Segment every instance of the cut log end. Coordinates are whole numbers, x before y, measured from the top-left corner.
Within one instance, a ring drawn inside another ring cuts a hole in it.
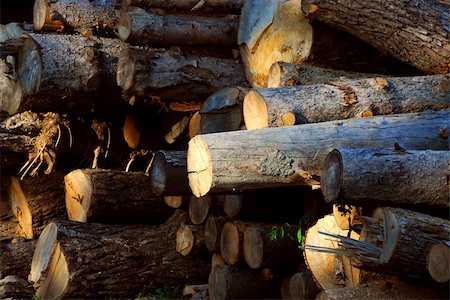
[[[439,283],[444,283],[449,282],[450,276],[450,248],[449,246],[450,242],[445,243],[438,243],[432,246],[427,255],[427,268],[429,273],[433,280]]]
[[[209,297],[212,299],[226,299],[226,296],[227,284],[225,275],[220,267],[213,267],[210,273],[208,280],[208,289]]]
[[[188,173],[189,185],[194,195],[198,198],[207,194],[211,188],[212,182],[212,166],[210,153],[209,153],[207,144],[202,140],[200,136],[196,136],[190,140],[188,144],[187,159],[187,165]]]
[[[166,204],[170,207],[174,208],[178,208],[182,205],[183,201],[183,197],[181,196],[164,196],[164,200]]]
[[[359,217],[359,210],[356,206],[344,205],[343,204],[345,211],[340,211],[339,209],[339,205],[335,204],[333,206],[333,214],[335,218],[336,222],[337,225],[343,230],[349,230],[351,224],[353,226],[355,221],[354,220]]]
[[[269,125],[267,104],[261,94],[255,90],[251,90],[245,95],[243,103],[243,113],[245,125],[248,130],[268,127]]]
[[[83,222],[87,222],[87,213],[89,209],[91,202],[93,188],[90,179],[86,173],[81,170],[74,170],[65,176],[64,180],[65,184],[65,198],[67,211],[69,219],[73,221]]]
[[[241,195],[235,194],[237,195],[225,195],[223,206],[224,213],[229,217],[233,217],[237,215],[241,209],[243,200],[243,196]]]
[[[218,232],[217,225],[214,217],[213,216],[209,216],[206,220],[205,224],[204,235],[204,241],[206,246],[209,251],[213,251],[215,248],[217,240]]]
[[[197,111],[191,118],[189,122],[188,129],[189,134],[189,138],[193,139],[192,138],[199,134],[201,134],[201,116],[199,112]]]
[[[119,21],[117,27],[117,34],[119,38],[123,41],[127,41],[131,33],[132,28],[132,24],[131,19],[127,12],[125,11],[121,13]]]
[[[272,64],[269,70],[268,79],[268,88],[275,88],[280,87],[281,81],[281,69],[280,64],[278,64],[277,62]]]
[[[325,157],[324,162],[322,169],[321,176],[321,190],[325,201],[329,203],[334,202],[338,199],[342,181],[343,166],[342,163],[342,156],[338,150],[333,150]]]
[[[165,168],[167,164],[166,161],[164,153],[158,152],[154,155],[151,171],[150,169],[150,174],[152,190],[155,195],[159,196],[163,194],[166,188],[167,177],[166,175]]]
[[[245,231],[243,241],[243,252],[244,258],[249,267],[253,269],[258,269],[261,265],[263,257],[263,241],[261,236],[257,229],[252,226]]]
[[[189,215],[192,222],[193,223],[197,225],[203,223],[207,217],[211,204],[211,197],[209,196],[200,197],[198,198],[194,196],[191,196],[191,199],[189,205]]]
[[[45,24],[47,13],[47,1],[45,0],[37,0],[34,2],[33,13],[33,21],[34,29],[40,31],[38,30],[42,30]]]
[[[189,226],[181,225],[177,231],[176,234],[176,251],[180,253],[180,254],[184,256],[188,255],[191,251],[194,244],[194,236],[191,229],[190,230]]]
[[[224,226],[221,233],[220,240],[220,248],[222,256],[225,262],[229,265],[233,265],[238,261],[239,251],[239,233],[237,228],[232,222],[227,222]]]
[[[31,239],[33,238],[32,222],[33,222],[31,213],[26,197],[23,192],[20,182],[16,177],[12,177],[10,184],[9,198],[10,204],[11,209],[16,217],[23,231],[26,238]]]
[[[118,61],[117,70],[116,81],[118,86],[125,90],[125,91],[130,89],[133,85],[135,76],[136,68],[134,61],[128,56],[130,55],[121,55]]]

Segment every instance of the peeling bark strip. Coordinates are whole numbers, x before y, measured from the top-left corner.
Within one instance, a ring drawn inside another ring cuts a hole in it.
[[[182,211],[178,211],[167,222],[159,226],[147,226],[91,224],[66,221],[53,222],[48,225],[39,238],[33,257],[29,279],[37,290],[37,295],[44,299],[75,298],[79,299],[96,298],[108,298],[111,294],[118,298],[133,298],[140,292],[146,294],[163,285],[175,285],[194,284],[200,282],[206,282],[210,269],[209,261],[202,256],[198,255],[183,256],[175,251],[176,237],[176,232],[184,217]]]
[[[449,32],[450,4],[446,1],[425,1],[421,0],[413,1],[402,0],[376,1],[372,2],[347,0],[343,1],[327,0],[304,0],[302,4],[302,9],[309,18],[320,20],[342,30],[346,31],[362,39],[382,51],[390,54],[408,63],[429,74],[444,73],[449,72],[450,54]]]
[[[64,200],[64,184],[63,174],[58,172],[54,172],[49,175],[44,175],[32,178],[27,178],[22,181],[15,177],[11,178],[9,193],[9,200],[11,207],[25,234],[25,238],[32,239],[38,237],[46,225],[54,219],[63,219],[67,218],[66,207]]]
[[[321,189],[325,202],[335,202],[339,199],[344,199],[350,203],[363,203],[374,206],[383,205],[399,206],[404,205],[410,207],[414,205],[448,208],[450,207],[448,178],[450,178],[450,151],[412,150],[364,149],[334,149],[325,158],[321,175]]]
[[[446,135],[450,110],[440,112],[430,111],[420,113],[400,114],[388,116],[376,116],[371,118],[342,120],[285,127],[274,127],[255,130],[223,132],[197,135],[188,142],[187,165],[189,184],[194,195],[198,197],[202,196],[209,192],[220,193],[229,193],[235,190],[292,185],[317,184],[311,177],[320,175],[324,159],[333,148],[344,147],[352,148],[365,147],[394,147],[395,143],[408,150],[445,150],[449,149],[448,139]],[[268,176],[261,173],[261,161],[272,155],[280,150],[293,159],[294,174],[287,176]]]
[[[33,19],[34,29],[39,31],[43,30],[60,31],[75,31],[86,34],[112,34],[118,21],[118,17],[115,8],[115,0],[61,0],[38,0],[34,2],[33,15]]]
[[[244,73],[238,60],[209,57],[202,57],[184,53],[174,49],[164,51],[158,50],[147,50],[130,48],[127,52],[126,50],[119,59],[117,71],[117,84],[127,92],[143,97],[154,96],[181,100],[201,100],[209,96],[220,89],[230,86],[243,84],[245,81]]]
[[[150,182],[150,178],[143,173],[139,172],[124,172],[115,170],[93,169],[79,169],[73,171],[66,175],[64,179],[65,185],[65,193],[66,205],[69,219],[73,221],[86,222],[144,224],[159,224],[165,221],[173,213],[174,209],[170,207],[165,203],[164,199],[153,194]]]
[[[440,110],[448,109],[450,105],[450,75],[438,75],[407,77],[380,77],[361,79],[352,79],[338,78],[334,81],[311,85],[268,89],[251,89],[244,98],[243,109],[244,119],[247,129],[253,129],[267,127],[287,126],[302,123],[310,123],[345,119],[355,117],[366,117],[374,115],[384,115],[419,112],[429,109]]]
[[[141,7],[147,9],[154,8],[158,8],[170,11],[182,11],[201,12],[228,13],[232,13],[239,14],[244,2],[244,0],[175,0],[121,0],[125,1],[128,6],[132,6]]]
[[[239,16],[229,15],[222,17],[210,17],[179,15],[160,15],[148,12],[140,8],[134,8],[127,11],[122,11],[118,27],[118,35],[120,39],[135,45],[160,45],[164,46],[171,45],[205,45],[219,47],[227,47],[236,46],[237,34],[239,23]]]

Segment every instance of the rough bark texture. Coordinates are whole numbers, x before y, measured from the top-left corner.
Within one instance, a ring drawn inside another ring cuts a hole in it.
[[[371,77],[380,77],[379,74],[353,72],[328,68],[317,67],[306,63],[294,64],[283,62],[276,62],[271,66],[268,77],[268,88],[275,88],[302,85],[326,83],[331,81],[335,81],[343,77],[350,79],[366,78]]]
[[[31,284],[22,277],[14,276],[8,276],[0,280],[0,299],[32,299],[35,293],[35,292]]]
[[[208,260],[201,256],[192,256],[184,257],[175,250],[176,232],[181,222],[185,217],[180,210],[165,223],[159,226],[148,226],[89,224],[65,221],[50,223],[39,240],[34,255],[29,279],[37,289],[37,294],[43,298],[57,296],[68,298],[103,298],[111,296],[122,298],[136,297],[139,293],[145,294],[154,292],[155,288],[165,285],[180,285],[206,282],[210,268]],[[55,266],[56,253],[58,248],[60,252],[59,262]],[[53,248],[57,249],[49,254],[44,250]]]
[[[59,0],[55,1],[43,0],[39,0],[34,2],[33,17],[33,21],[35,30],[39,30],[64,31],[68,32],[73,31],[84,34],[89,34],[112,35],[118,20],[115,8],[115,0],[97,0],[93,1],[85,0]]]
[[[268,299],[272,298],[279,299],[281,296],[280,288],[281,280],[275,277],[273,278],[267,277],[264,273],[264,269],[258,270],[254,270],[223,264],[222,265],[214,266],[211,270],[208,281],[208,290],[210,299],[261,299],[263,298]]]
[[[320,176],[324,158],[333,148],[342,147],[354,148],[361,147],[393,147],[396,143],[406,149],[413,149],[448,150],[448,139],[446,135],[450,111],[403,114],[388,116],[377,116],[369,118],[343,120],[293,126],[244,131],[237,131],[199,135],[190,140],[188,146],[187,163],[189,182],[192,192],[198,197],[210,192],[231,192],[238,189],[245,189],[262,187],[305,184],[314,175]]]
[[[168,98],[190,100],[201,100],[220,89],[232,85],[239,85],[243,84],[245,80],[242,68],[237,60],[202,56],[197,56],[181,52],[175,49],[165,51],[155,50],[131,49],[120,56],[117,73],[117,84],[126,91],[142,97],[153,95]]]
[[[142,7],[147,9],[152,8],[159,8],[170,11],[189,11],[192,13],[198,12],[202,13],[204,12],[211,13],[209,12],[220,13],[232,13],[239,14],[245,0],[209,0],[202,3],[197,0],[121,0],[126,1],[127,5],[131,6]]]
[[[186,151],[167,151],[161,150],[155,153],[150,171],[149,173],[151,182],[152,190],[155,195],[183,195],[190,194],[189,184],[187,177],[187,170]]]
[[[64,199],[64,177],[62,173],[58,172],[53,172],[48,175],[43,175],[31,178],[27,178],[22,181],[15,177],[12,177],[9,194],[9,200],[12,208],[27,238],[32,239],[37,238],[47,224],[54,219],[67,219],[66,207]]]
[[[366,117],[374,115],[383,115],[418,112],[429,109],[440,110],[449,109],[450,87],[450,75],[434,75],[432,76],[398,77],[379,77],[364,79],[349,79],[341,78],[334,81],[319,84],[271,89],[256,89],[249,92],[244,99],[244,119],[247,129],[288,125],[338,120],[356,117]],[[288,114],[294,115],[295,119],[287,118]]]
[[[181,45],[206,45],[216,47],[231,47],[236,45],[239,17],[234,15],[229,15],[222,17],[211,17],[180,15],[160,15],[146,11],[140,8],[134,8],[122,13],[118,27],[118,35],[121,40],[126,41],[134,45],[164,46]]]
[[[70,220],[82,222],[118,223],[145,224],[158,224],[163,222],[173,213],[174,209],[168,206],[164,201],[163,197],[157,196],[153,194],[149,178],[144,173],[138,172],[124,172],[115,170],[95,169],[79,169],[71,172],[65,176],[65,196],[68,215]]]
[[[339,198],[352,203],[363,203],[369,206],[378,206],[382,205],[410,207],[415,205],[433,207],[450,208],[448,178],[450,178],[450,151],[413,150],[363,149],[335,149],[325,158],[321,176],[321,189],[325,201],[335,203]]]
[[[9,130],[0,127],[0,164],[2,168],[2,171],[4,174],[9,173],[16,173],[20,168],[27,160],[29,151],[33,148],[32,138],[25,134],[19,133],[15,133]]]
[[[299,63],[306,59],[310,52],[313,39],[313,32],[311,26],[301,11],[301,1],[286,1],[282,2],[274,1],[246,0],[241,12],[238,36],[238,40],[242,61],[244,65],[247,81],[254,87],[267,87],[267,79],[271,65],[276,62],[281,61],[292,63]],[[254,13],[257,11],[261,13]]]
[[[449,33],[450,5],[447,1],[440,1],[432,2],[420,0],[414,1],[373,1],[369,4],[364,1],[354,1],[348,0],[344,1],[326,0],[308,0],[302,2],[302,10],[307,14],[308,18],[318,19],[340,29],[348,32],[366,41],[375,47],[402,60],[407,62],[427,73],[447,73],[449,69],[450,53]]]
[[[26,279],[30,271],[31,265],[31,261],[33,256],[33,252],[36,244],[36,240],[26,240],[22,238],[15,238],[9,241],[0,241],[0,277],[3,278],[10,275],[14,275]]]

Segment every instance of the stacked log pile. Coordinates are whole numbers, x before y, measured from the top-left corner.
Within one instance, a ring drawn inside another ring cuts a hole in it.
[[[1,167],[0,230],[0,298],[140,298],[172,289],[179,293],[161,297],[184,299],[358,299],[427,297],[448,299],[450,243],[449,188],[450,168],[449,129],[450,109],[450,6],[447,2],[375,1],[287,0],[180,0],[34,1],[33,22],[0,24],[0,161]]]

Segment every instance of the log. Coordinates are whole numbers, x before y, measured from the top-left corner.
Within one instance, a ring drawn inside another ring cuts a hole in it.
[[[11,178],[9,193],[9,201],[12,209],[24,233],[26,238],[31,239],[38,237],[46,225],[54,219],[63,219],[67,218],[66,206],[64,199],[64,175],[58,171],[53,173],[32,178],[27,178],[22,181],[15,177]]]
[[[181,255],[185,256],[200,253],[206,251],[206,247],[204,242],[205,238],[204,233],[204,226],[200,225],[188,224],[181,224],[176,233],[176,251],[180,253]]]
[[[230,13],[239,14],[245,0],[217,0],[200,2],[196,0],[176,0],[172,1],[162,0],[124,0],[128,6],[132,6],[141,7],[145,9],[156,8],[163,9],[167,11],[173,11],[177,12],[181,11],[185,11],[205,13]]]
[[[29,271],[30,273],[31,262],[33,254],[34,249],[36,245],[36,240],[27,240],[23,238],[18,237],[7,241],[0,241],[0,277],[3,278],[7,276],[13,275],[17,276],[21,278],[27,278]]]
[[[351,1],[310,0],[302,2],[302,11],[311,19],[317,19],[350,33],[374,46],[380,50],[408,63],[429,74],[444,73],[448,72],[450,57],[450,46],[448,40],[449,3],[445,1],[434,3],[419,1],[412,3],[408,1],[377,1],[368,6],[364,1]]]
[[[0,242],[6,241],[8,242],[18,237],[25,237],[25,233],[22,229],[14,213],[11,208],[8,197],[8,190],[10,185],[11,177],[3,175],[0,178]]]
[[[86,111],[100,107],[102,102],[107,102],[110,108],[112,103],[111,99],[117,99],[121,98],[113,94],[119,90],[116,86],[114,78],[118,54],[123,52],[128,46],[124,43],[115,39],[111,39],[95,37],[87,37],[79,35],[47,34],[26,33],[15,23],[0,26],[1,35],[10,34],[10,39],[1,42],[5,44],[11,44],[20,39],[11,56],[17,56],[15,78],[21,84],[8,87],[13,96],[7,94],[3,95],[2,109],[12,114],[30,109],[36,112],[43,111],[69,111],[74,108]],[[9,84],[15,84],[13,80]]]
[[[365,285],[351,287],[347,287],[323,291],[314,299],[321,300],[335,300],[358,299],[363,299],[369,297],[372,299],[391,299],[395,300],[410,299],[444,299],[448,297],[448,293],[442,290],[424,287],[420,287],[405,283],[400,283],[393,286],[378,282],[376,283],[372,283]]]
[[[292,299],[300,299],[304,300],[309,299],[315,299],[320,290],[319,286],[314,281],[313,276],[310,271],[307,270],[303,272],[298,272],[293,275],[290,279],[289,284],[289,288]]]
[[[273,298],[277,299],[281,298],[280,289],[281,280],[276,277],[270,278],[263,269],[259,270],[254,270],[223,264],[212,267],[208,281],[208,292],[210,299],[252,299]]]
[[[294,0],[281,2],[277,1],[272,1],[246,0],[241,12],[238,35],[238,43],[243,64],[244,64],[246,77],[252,87],[267,87],[267,78],[271,65],[276,62],[281,61],[292,63],[299,63],[305,60],[308,56],[310,52],[313,39],[313,34],[311,26],[301,11],[301,1]],[[255,14],[255,11],[261,12],[261,14]]]
[[[201,116],[199,112],[197,110],[197,112],[193,114],[189,122],[188,129],[189,138],[193,138],[195,136],[199,134],[201,134]]]
[[[169,207],[176,208],[184,209],[188,207],[188,204],[190,201],[191,200],[186,197],[188,196],[164,196],[164,200],[165,202]]]
[[[447,180],[450,175],[448,167],[450,163],[450,151],[377,149],[341,149],[332,150],[325,158],[321,175],[321,189],[325,202],[334,203],[340,199],[345,199],[346,202],[355,204],[362,203],[366,206],[376,206],[383,205],[408,207],[423,206],[430,208],[450,208]]]
[[[243,195],[241,194],[234,194],[220,195],[220,194],[214,196],[214,203],[221,207],[223,210],[223,212],[227,217],[231,218],[237,216],[242,206],[243,200]]]
[[[239,22],[239,17],[235,15],[229,15],[218,17],[190,16],[191,15],[161,15],[139,8],[128,7],[128,11],[122,11],[117,28],[119,38],[133,45],[162,46],[187,45],[197,45],[217,47],[231,47],[236,45],[237,34]]]
[[[201,197],[197,197],[193,195],[192,194],[189,204],[189,213],[190,219],[192,223],[197,225],[203,223],[206,219],[208,215],[211,205],[212,197],[209,195]]]
[[[426,258],[427,269],[430,275],[433,280],[439,283],[448,283],[450,278],[450,264],[449,259],[450,255],[450,251],[449,240],[444,242],[440,242],[433,245],[428,251]]]
[[[167,222],[158,226],[91,224],[67,221],[52,222],[48,225],[39,238],[34,254],[29,279],[37,290],[37,295],[45,299],[52,299],[60,297],[69,298],[101,298],[111,296],[122,298],[129,298],[134,297],[140,292],[144,294],[154,291],[157,287],[165,285],[177,285],[192,284],[198,282],[206,282],[210,268],[205,257],[192,255],[187,257],[180,255],[175,249],[176,232],[180,224],[185,217],[183,212],[177,211]]]
[[[450,110],[438,112],[434,111],[386,116],[376,116],[371,118],[342,120],[277,128],[265,128],[257,130],[223,132],[197,135],[188,142],[187,165],[189,184],[194,195],[200,197],[209,192],[228,193],[236,190],[291,185],[317,184],[316,177],[320,175],[324,158],[333,148],[342,147],[352,148],[363,147],[392,147],[396,143],[405,149],[428,150],[448,150],[447,127]]]
[[[366,117],[376,115],[384,115],[419,112],[429,109],[440,110],[449,109],[450,85],[450,77],[446,75],[436,75],[434,76],[395,77],[384,78],[380,77],[359,79],[351,79],[341,78],[337,80],[320,84],[270,89],[254,89],[247,93],[244,99],[243,108],[244,119],[247,129],[253,129],[267,127],[286,126],[303,123],[310,123],[345,119],[355,117]]]
[[[0,151],[2,154],[0,157],[0,164],[4,173],[4,174],[11,173],[13,174],[16,173],[27,159],[29,151],[31,151],[33,147],[33,143],[31,137],[23,133],[16,133],[2,127],[0,127]]]
[[[229,218],[222,216],[216,216],[209,214],[205,222],[204,233],[204,241],[207,248],[211,253],[220,253],[220,235],[225,224],[225,223],[229,221]]]
[[[380,77],[383,75],[368,73],[352,72],[344,70],[337,70],[335,69],[318,67],[307,63],[294,64],[283,62],[275,62],[270,68],[268,76],[268,88],[274,88],[287,87],[299,85],[320,84],[338,80],[342,78],[355,79],[374,77]]]
[[[169,218],[173,213],[174,209],[165,204],[163,198],[153,194],[150,184],[150,179],[143,172],[126,172],[114,170],[98,169],[78,169],[71,172],[64,177],[66,206],[69,220],[81,222],[94,222],[114,224],[124,223],[133,224],[139,223],[144,224],[160,224]]]
[[[357,207],[353,205],[343,204],[333,204],[333,213],[336,223],[340,229],[344,230],[348,230],[352,227],[356,227],[357,226],[362,225],[361,219],[362,213],[362,207]],[[320,188],[322,189],[325,187],[323,186]],[[324,180],[322,177],[322,183]]]
[[[391,275],[422,285],[433,282],[428,272],[426,262],[426,253],[435,243],[446,242],[450,233],[450,221],[401,208],[381,207],[375,210],[370,218],[365,218],[361,237],[357,239],[348,238],[338,234],[330,234],[324,231],[323,235],[335,237],[335,243],[339,245],[339,253],[351,257],[355,266],[365,270]],[[385,237],[380,240],[379,235]]]
[[[158,196],[163,195],[183,195],[190,194],[190,190],[187,175],[187,170],[186,151],[170,151],[160,150],[155,153],[149,174],[153,193]]]
[[[31,284],[24,279],[20,277],[11,275],[4,278],[0,280],[0,299],[32,299],[35,293],[34,289],[32,288]]]
[[[243,122],[242,109],[242,103],[247,90],[246,88],[240,87],[226,87],[217,91],[208,97],[203,103],[199,111],[201,117],[200,120],[200,133],[207,133],[220,132],[236,130],[241,128]]]
[[[198,56],[180,52],[179,50],[173,48],[165,51],[161,50],[153,50],[135,49],[131,48],[119,58],[117,73],[117,84],[125,91],[143,97],[152,95],[170,99],[199,100],[210,95],[220,89],[232,85],[239,85],[243,84],[245,80],[243,71],[238,61],[233,59]],[[186,94],[186,90],[191,91]]]
[[[199,300],[206,299],[207,297],[208,289],[208,285],[206,284],[198,284],[194,285],[186,285],[183,289],[183,296],[188,298],[192,300]]]
[[[33,15],[33,19],[34,29],[38,31],[54,31],[75,32],[87,35],[107,35],[112,36],[118,20],[115,7],[115,0],[90,1],[86,0],[70,1],[72,0],[59,0],[55,1],[43,0],[38,0],[34,2]]]

